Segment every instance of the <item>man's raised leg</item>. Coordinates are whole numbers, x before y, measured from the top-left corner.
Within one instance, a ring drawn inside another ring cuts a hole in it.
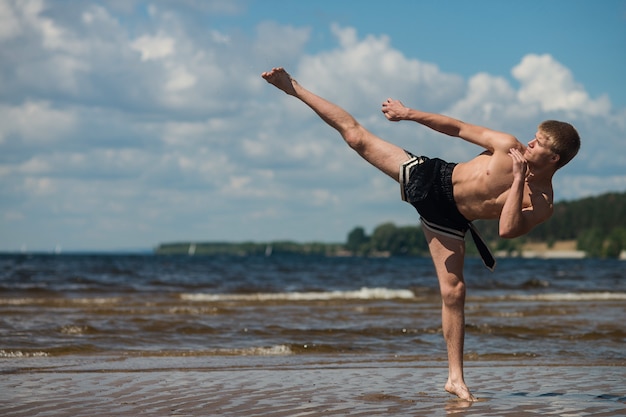
[[[270,71],[262,73],[262,77],[268,82],[284,92],[301,100],[313,110],[329,125],[339,132],[348,145],[374,166],[398,181],[400,165],[408,159],[405,151],[399,147],[383,140],[365,129],[350,114],[340,107],[324,99],[305,89],[282,68],[275,68]]]
[[[463,270],[465,250],[465,241],[436,234],[424,228],[424,232],[427,239],[439,282],[442,299],[442,328],[448,354],[449,375],[445,387],[446,391],[468,401],[476,401],[464,381],[463,366],[463,358],[465,327],[465,320],[464,311],[466,290],[463,275]]]

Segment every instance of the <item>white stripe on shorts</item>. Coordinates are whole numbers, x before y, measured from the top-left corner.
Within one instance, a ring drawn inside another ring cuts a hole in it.
[[[401,197],[402,201],[407,201],[405,193],[405,188],[409,180],[411,169],[415,166],[423,163],[424,159],[416,156],[412,156],[412,157],[401,165],[399,175],[399,182],[401,190]]]
[[[460,240],[464,240],[465,233],[455,229],[442,226],[428,221],[422,217],[420,217],[421,222],[424,227],[429,230],[435,233],[447,236],[448,237]]]

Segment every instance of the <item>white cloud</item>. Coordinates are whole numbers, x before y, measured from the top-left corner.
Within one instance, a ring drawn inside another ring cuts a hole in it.
[[[33,194],[36,197],[47,197],[56,192],[58,189],[56,182],[53,179],[45,177],[26,177],[24,180],[23,185],[26,191]]]
[[[310,37],[310,29],[306,28],[297,28],[290,26],[282,26],[272,22],[261,22],[256,29],[256,35],[253,46],[253,52],[269,65],[275,65],[271,63],[280,63],[275,66],[287,65],[291,58],[300,54],[303,47]]]
[[[9,13],[9,18],[18,20],[9,26],[14,28],[13,35],[23,35],[29,32],[39,37],[40,44],[45,50],[54,51],[75,52],[80,50],[84,50],[85,46],[81,40],[73,36],[71,32],[58,24],[52,19],[46,16],[45,12],[49,5],[42,0],[25,0],[21,1],[9,1],[7,7],[13,10]],[[14,30],[18,28],[21,30]]]
[[[313,90],[326,97],[331,97],[342,102],[344,106],[354,112],[370,114],[372,108],[377,108],[380,103],[389,96],[415,101],[415,105],[438,108],[452,101],[462,93],[463,81],[458,75],[442,73],[436,65],[407,57],[392,47],[390,39],[385,36],[377,37],[370,35],[359,41],[354,28],[342,28],[335,25],[332,30],[339,42],[338,48],[311,56],[304,56],[299,65],[297,74]]]
[[[21,33],[22,29],[22,25],[15,12],[12,6],[9,2],[0,2],[0,41],[8,40],[17,36]]]
[[[326,207],[329,205],[333,205],[339,203],[339,198],[334,193],[327,189],[314,189],[310,192],[311,198],[310,203],[315,206]]]
[[[511,71],[515,78],[522,84],[518,94],[518,98],[522,104],[539,104],[544,112],[557,111],[575,111],[595,115],[606,115],[610,109],[610,103],[607,96],[603,96],[595,100],[589,97],[583,86],[575,82],[573,75],[570,70],[558,62],[550,54],[538,55],[531,54],[524,57],[520,63]]]
[[[33,175],[40,175],[45,174],[51,171],[51,166],[47,160],[41,155],[37,155],[23,163],[18,167],[17,171],[24,174]]]
[[[59,140],[72,131],[76,124],[76,119],[74,113],[69,110],[61,110],[53,108],[51,103],[46,101],[28,101],[20,105],[16,106],[0,104],[0,144],[7,141],[10,138],[14,138],[25,143],[44,143]]]
[[[226,45],[230,44],[231,40],[229,35],[223,34],[216,30],[212,30],[210,33],[211,40],[215,43],[218,44],[222,44]]]
[[[515,116],[519,117],[519,106],[516,106],[515,99],[516,94],[514,90],[507,80],[502,77],[495,76],[485,73],[478,73],[469,80],[466,95],[458,101],[450,108],[449,112],[457,117],[476,123],[486,124],[494,128],[504,120],[508,119],[509,109],[515,106],[516,112]]]
[[[197,78],[186,69],[183,65],[179,65],[174,67],[170,69],[170,77],[165,85],[165,89],[169,92],[178,92],[192,87],[196,84]]]
[[[131,48],[141,53],[141,61],[159,60],[169,56],[173,53],[175,46],[175,40],[163,33],[159,33],[154,36],[144,35],[136,39],[130,44]]]
[[[165,143],[173,147],[198,146],[201,142],[201,138],[205,138],[209,136],[211,129],[212,120],[208,122],[201,121],[199,122],[193,122],[170,120],[172,121],[167,121],[161,126],[162,132],[162,138]]]

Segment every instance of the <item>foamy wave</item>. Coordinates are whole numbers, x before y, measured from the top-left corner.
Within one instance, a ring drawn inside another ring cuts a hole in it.
[[[10,351],[0,350],[0,358],[18,358],[41,357],[45,357],[49,356],[49,354],[45,352],[28,352],[14,351]]]
[[[71,335],[81,335],[85,333],[89,329],[85,326],[68,325],[60,327],[60,331],[61,333]]]
[[[39,298],[28,297],[26,298],[0,298],[0,305],[16,306],[29,305],[41,305],[45,304],[50,305],[57,305],[61,306],[66,305],[103,305],[101,306],[119,304],[121,297],[105,297],[83,298],[49,298],[45,297]]]
[[[183,300],[194,301],[314,301],[337,300],[357,300],[361,299],[365,300],[378,299],[414,299],[415,295],[409,290],[380,288],[361,288],[361,290],[349,291],[308,292],[268,293],[242,294],[181,294],[180,296]]]
[[[23,305],[28,305],[41,304],[43,303],[43,299],[28,298],[19,298],[15,299],[9,298],[1,298],[0,301],[0,305],[16,306]]]
[[[95,297],[93,298],[77,298],[69,300],[71,303],[76,304],[101,305],[105,306],[106,305],[114,305],[120,303],[121,297]]]
[[[269,347],[255,347],[240,349],[229,349],[219,350],[217,353],[225,355],[250,356],[275,356],[290,355],[294,353],[289,346],[283,345],[276,345]]]
[[[592,292],[588,293],[555,293],[545,294],[523,295],[513,295],[505,297],[507,299],[523,301],[603,301],[626,300],[626,293],[600,292]]]

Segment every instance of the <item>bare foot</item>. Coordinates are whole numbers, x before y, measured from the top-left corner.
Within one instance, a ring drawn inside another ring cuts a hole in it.
[[[297,94],[294,87],[298,83],[281,67],[277,67],[279,68],[274,68],[270,71],[261,73],[261,76],[269,83],[273,85],[287,94],[294,96],[298,95]]]
[[[478,400],[472,395],[467,387],[464,383],[452,383],[449,379],[445,386],[445,390],[451,394],[455,395],[461,399],[467,401],[474,402]]]

